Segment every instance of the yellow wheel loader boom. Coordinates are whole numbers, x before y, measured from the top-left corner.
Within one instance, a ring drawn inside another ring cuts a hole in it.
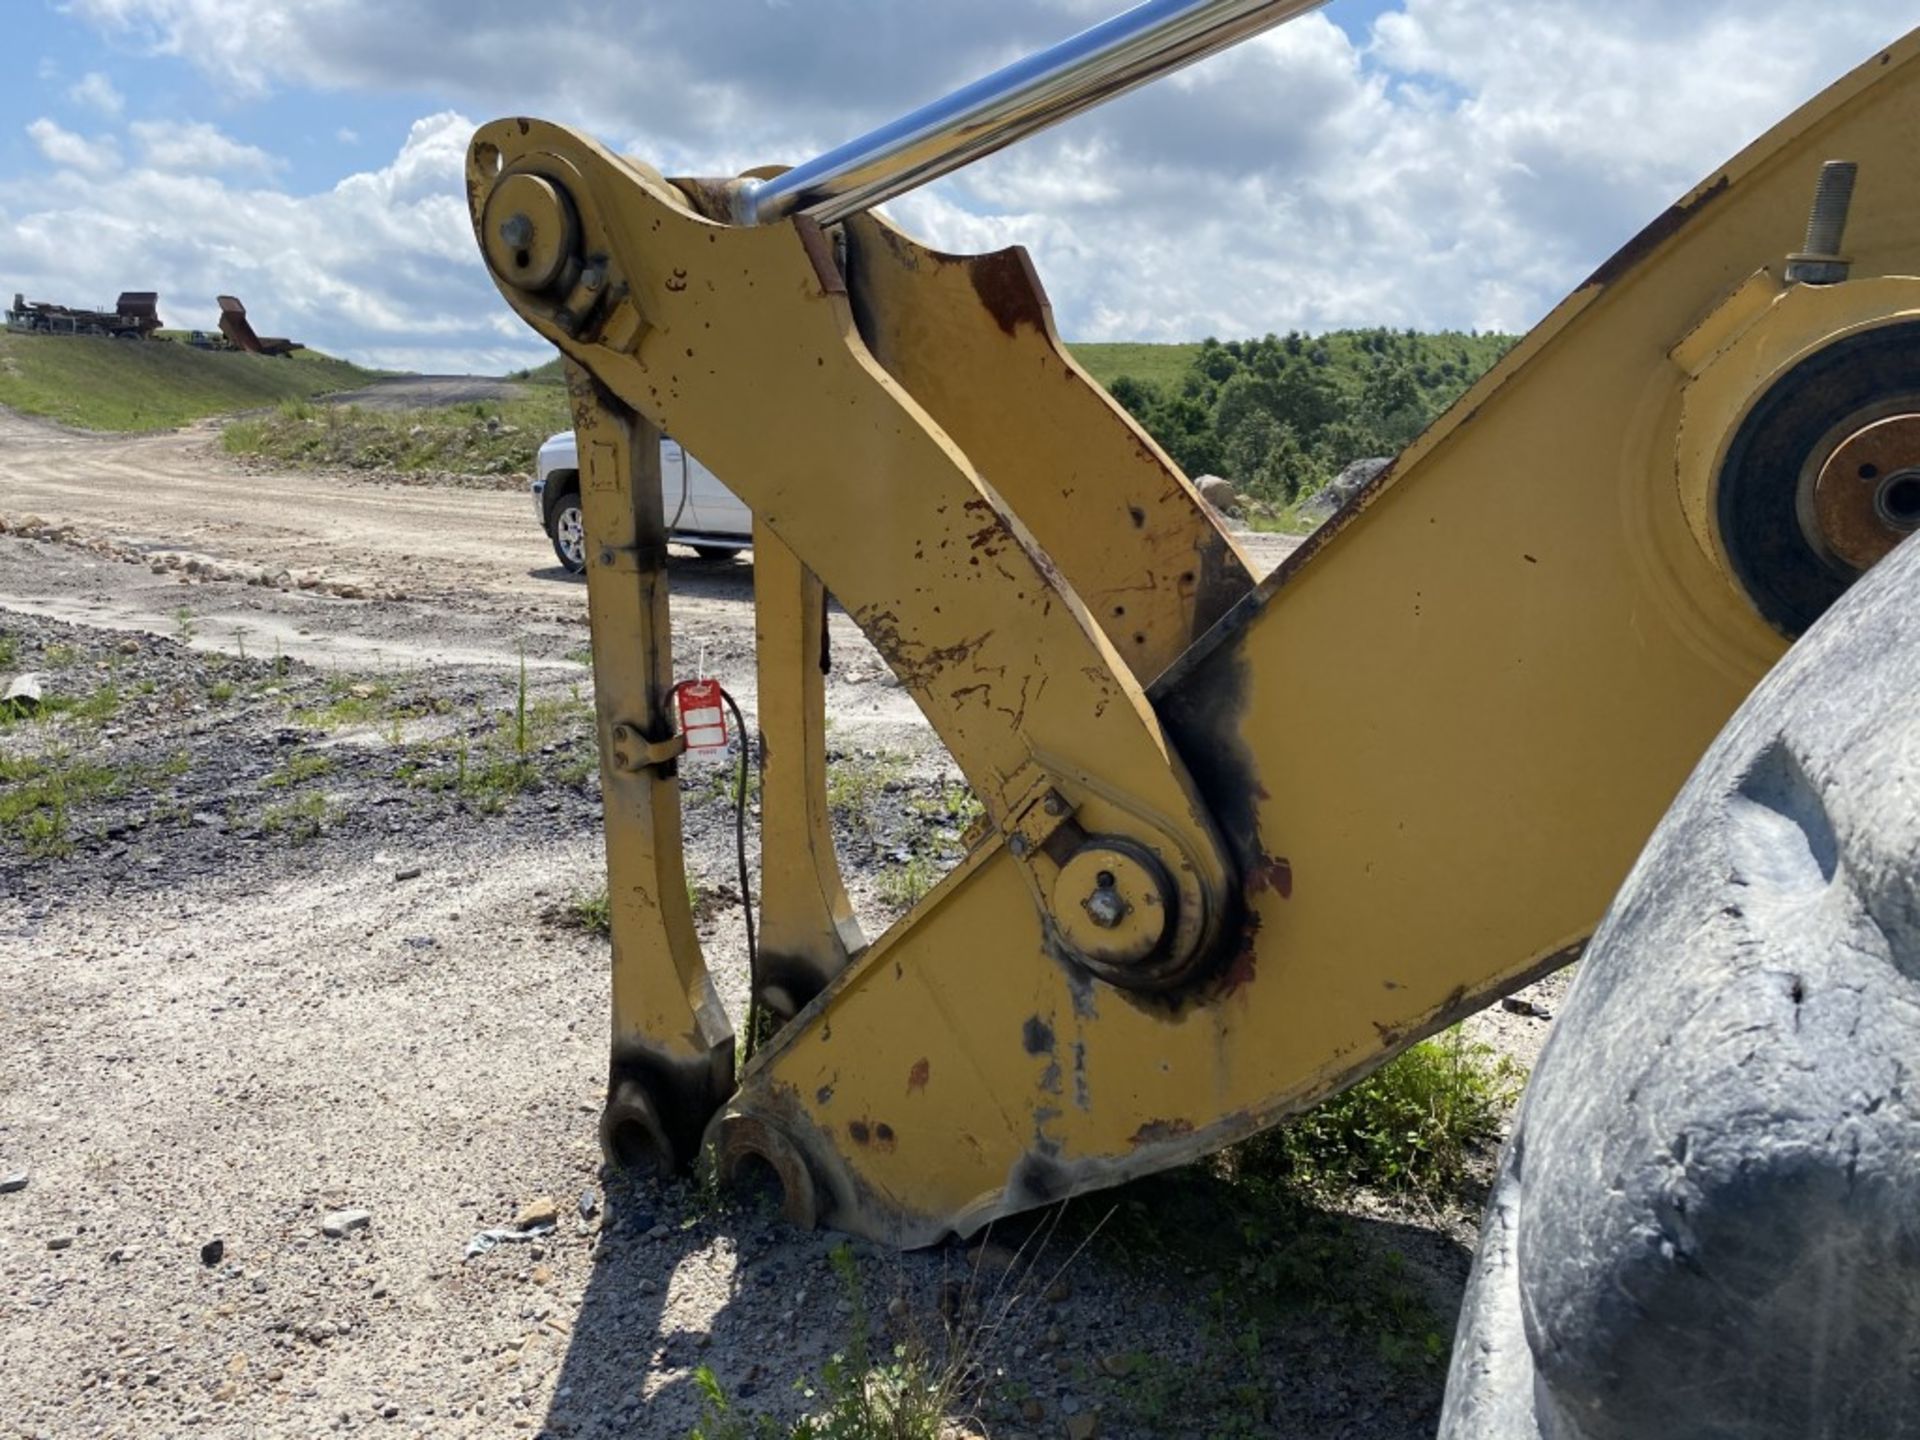
[[[908,1246],[1198,1157],[1317,1102],[1423,1036],[1575,956],[1696,759],[1797,633],[1920,518],[1920,196],[1909,177],[1920,120],[1920,35],[1879,54],[1710,176],[1593,275],[1380,477],[1260,584],[1185,475],[1067,354],[1026,254],[941,255],[870,212],[879,199],[1307,5],[1155,3],[816,164],[734,180],[672,180],[571,130],[529,118],[491,122],[473,138],[466,175],[476,238],[503,296],[566,359],[580,453],[612,918],[614,1034],[604,1140],[617,1158],[775,1176],[790,1217]],[[765,862],[754,996],[779,1028],[744,1065],[693,932],[682,865],[658,433],[697,452],[754,510]],[[870,944],[853,923],[826,824],[820,637],[825,594],[840,601],[908,690],[986,808],[986,834],[935,890]],[[1807,207],[1831,159],[1854,168],[1830,172],[1811,241]]]

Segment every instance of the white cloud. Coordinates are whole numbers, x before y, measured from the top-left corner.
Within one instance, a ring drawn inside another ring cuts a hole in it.
[[[145,164],[157,170],[198,174],[246,173],[264,176],[284,167],[284,162],[261,149],[235,140],[206,122],[135,121],[128,127],[133,138],[139,144]]]
[[[117,143],[109,136],[100,136],[90,139],[65,129],[50,119],[41,116],[25,128],[44,157],[56,166],[94,176],[104,175],[118,169],[121,162]]]
[[[52,297],[149,288],[160,292],[162,314],[170,325],[207,330],[216,324],[215,295],[228,292],[242,297],[257,328],[377,365],[427,370],[501,373],[551,355],[506,307],[479,265],[463,198],[463,162],[472,122],[447,111],[418,121],[389,165],[350,176],[328,190],[307,197],[144,165],[104,177],[68,168],[50,180],[0,182],[0,245],[17,288]]]
[[[347,127],[341,127],[335,133],[336,142],[349,146],[357,145],[361,138],[355,130]]]
[[[946,249],[980,249],[1018,242],[1032,247],[1064,332],[1075,338],[1184,338],[1360,324],[1518,328],[1530,323],[1679,194],[1790,109],[1912,24],[1912,0],[1826,0],[1816,26],[1786,0],[1402,0],[1356,42],[1323,14],[1308,17],[1037,138],[893,207],[898,219]],[[535,14],[511,0],[329,0],[70,0],[70,9],[116,37],[182,56],[236,97],[307,86],[320,106],[341,91],[436,93],[473,114],[536,113],[581,126],[676,173],[725,173],[774,160],[798,160],[1112,12],[1120,0],[975,0],[967,5],[902,5],[893,0],[726,1],[609,8],[602,0],[551,0]]]
[[[95,71],[87,73],[66,92],[69,100],[92,109],[109,118],[119,116],[124,107],[124,99],[105,74]]]

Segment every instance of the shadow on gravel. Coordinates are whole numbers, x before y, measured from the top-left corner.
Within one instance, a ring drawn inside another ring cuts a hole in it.
[[[1093,1432],[1106,1440],[1180,1435],[1317,1440],[1427,1440],[1437,1420],[1452,1332],[1471,1258],[1470,1239],[1409,1220],[1324,1210],[1296,1197],[1272,1205],[1193,1167],[1007,1222],[974,1242],[899,1255],[828,1232],[796,1233],[769,1211],[718,1208],[685,1185],[608,1180],[608,1213],[541,1436],[682,1437],[703,1415],[698,1369],[709,1366],[748,1434],[760,1414],[784,1423],[823,1403],[822,1371],[858,1325],[870,1325],[876,1364],[906,1347],[965,1370],[964,1399],[948,1413],[970,1434],[1024,1438]],[[1070,1429],[1067,1421],[1090,1415],[1096,1430]],[[837,1274],[832,1252],[845,1244],[850,1253]]]
[[[772,1388],[770,1373],[788,1377],[800,1372],[781,1317],[805,1308],[807,1272],[828,1273],[827,1246],[781,1225],[772,1213],[715,1209],[688,1185],[604,1174],[606,1206],[591,1270],[541,1434],[562,1437],[681,1436],[701,1417],[701,1396],[694,1377],[699,1367],[710,1366],[731,1395],[754,1409]],[[823,1336],[832,1329],[834,1296],[816,1283],[808,1328]],[[669,1308],[700,1319],[697,1329],[670,1320]]]

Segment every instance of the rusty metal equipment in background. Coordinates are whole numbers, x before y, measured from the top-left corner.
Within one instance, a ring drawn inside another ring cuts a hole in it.
[[[81,335],[139,340],[152,337],[160,327],[156,292],[122,292],[112,311],[76,309],[56,304],[29,301],[17,292],[5,319],[6,328],[14,333],[60,335]]]
[[[616,1160],[773,1178],[790,1217],[908,1246],[1199,1157],[1321,1100],[1421,1038],[1578,955],[1658,819],[1728,716],[1803,630],[1920,521],[1920,192],[1909,180],[1920,119],[1920,31],[1877,55],[1719,169],[1597,271],[1275,573],[1260,583],[1183,474],[1066,353],[1026,253],[939,254],[870,211],[883,198],[1307,5],[1158,0],[811,163],[737,179],[669,179],[566,128],[526,118],[485,125],[469,147],[467,193],[484,262],[509,304],[566,356],[580,455],[613,932],[612,1063],[602,1138]],[[702,456],[754,509],[765,880],[752,998],[777,1028],[743,1066],[685,902],[658,452],[662,429]],[[825,817],[820,611],[829,592],[875,644],[963,771],[988,817],[967,858],[888,932],[867,944],[851,923]]]
[[[233,347],[248,353],[284,358],[297,350],[305,348],[303,344],[281,337],[264,337],[257,335],[248,319],[244,304],[236,296],[222,295],[216,298],[220,310],[219,331]]]

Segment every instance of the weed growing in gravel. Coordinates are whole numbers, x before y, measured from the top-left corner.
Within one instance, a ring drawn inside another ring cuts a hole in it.
[[[196,632],[195,618],[192,611],[186,606],[176,608],[174,615],[176,633],[181,643],[190,643]]]
[[[968,786],[960,782],[948,780],[943,782],[938,796],[917,797],[909,802],[909,808],[917,815],[932,820],[944,820],[964,831],[984,814],[984,807]]]
[[[461,735],[441,749],[451,748],[454,762],[451,772],[415,762],[401,768],[408,782],[438,791],[450,790],[488,814],[499,813],[511,798],[542,783],[542,750],[568,736],[592,708],[575,692],[567,697],[529,698],[523,663],[513,708],[500,713],[475,741]],[[592,764],[571,756],[557,765],[555,778],[570,784],[582,783]]]
[[[8,634],[0,633],[0,670],[10,669],[18,663],[18,644],[15,637]]]
[[[236,687],[233,682],[226,680],[220,680],[211,684],[208,689],[208,698],[215,703],[224,703],[230,700],[236,692]]]
[[[904,911],[916,904],[932,889],[939,879],[939,871],[927,856],[916,854],[904,863],[888,866],[880,872],[876,882],[876,893],[883,904],[897,911]]]
[[[1470,1041],[1458,1025],[1441,1036],[1419,1043],[1356,1085],[1295,1120],[1251,1140],[1234,1151],[1234,1165],[1244,1173],[1264,1173],[1292,1180],[1314,1190],[1337,1192],[1359,1186],[1418,1193],[1437,1201],[1453,1196],[1466,1176],[1471,1147],[1494,1138],[1521,1081],[1515,1066],[1483,1043]]]
[[[106,766],[71,759],[65,752],[53,752],[41,758],[0,759],[0,834],[18,844],[31,858],[55,858],[71,852],[70,819],[72,807],[87,801],[120,794],[130,776]]]
[[[75,723],[98,724],[110,719],[118,710],[120,698],[117,688],[109,684],[80,696],[55,694],[45,695],[36,707],[22,708],[0,705],[0,732],[21,724],[45,723],[62,716]]]
[[[887,1357],[876,1360],[873,1351],[872,1322],[851,1250],[843,1244],[831,1253],[831,1262],[852,1304],[849,1344],[825,1363],[817,1385],[800,1385],[804,1397],[818,1406],[814,1412],[788,1425],[764,1414],[750,1416],[738,1411],[709,1367],[700,1367],[694,1375],[704,1404],[701,1419],[689,1433],[689,1440],[941,1440],[949,1431],[948,1415],[960,1402],[964,1367],[956,1362],[937,1367],[921,1346],[895,1345]]]
[[[270,836],[284,833],[293,844],[304,844],[318,837],[333,814],[333,809],[325,796],[317,793],[310,793],[267,807],[261,818],[261,829]]]
[[[607,891],[603,885],[597,892],[578,894],[565,903],[563,912],[569,922],[587,933],[604,937],[611,935],[610,903]]]
[[[905,777],[907,757],[890,752],[880,752],[867,757],[845,756],[829,761],[827,779],[827,796],[830,808],[843,819],[857,828],[872,830],[872,808],[880,795],[891,787],[897,787]]]
[[[711,803],[722,804],[731,809],[736,803],[740,772],[737,754],[729,753],[723,761],[694,772],[700,778],[696,793]],[[748,765],[746,772],[746,800],[750,807],[760,802],[761,778],[758,766]]]
[[[287,788],[324,775],[332,771],[332,760],[328,755],[311,752],[298,752],[289,756],[284,763],[264,780],[265,785],[272,788]]]
[[[43,662],[46,668],[54,670],[69,668],[78,660],[78,651],[72,646],[64,644],[54,644],[46,647],[43,653]]]
[[[327,678],[326,688],[330,698],[326,704],[317,708],[296,711],[293,718],[296,723],[311,728],[330,730],[377,723],[385,716],[386,704],[392,692],[388,682],[377,680],[362,680],[336,675]]]

